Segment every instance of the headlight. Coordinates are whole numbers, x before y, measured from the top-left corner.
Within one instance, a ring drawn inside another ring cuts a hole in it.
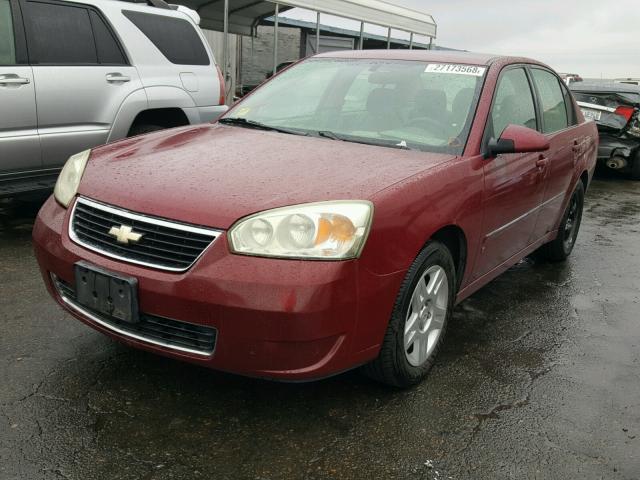
[[[229,231],[228,236],[231,250],[235,253],[258,256],[288,258],[338,260],[357,258],[361,252],[369,232],[374,205],[365,201],[334,201],[299,205],[271,210],[250,216],[237,222]]]
[[[54,190],[54,197],[61,205],[67,208],[77,193],[78,188],[88,160],[92,150],[86,150],[70,157],[61,171],[56,183]]]

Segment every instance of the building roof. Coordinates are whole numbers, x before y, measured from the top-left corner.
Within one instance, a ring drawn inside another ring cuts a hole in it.
[[[279,25],[283,27],[292,27],[315,31],[317,23],[285,17],[279,17]],[[321,33],[333,35],[341,35],[355,38],[359,38],[361,32],[345,28],[321,24],[320,27]],[[366,40],[372,40],[386,42],[387,36],[370,33],[365,31],[362,36]],[[392,36],[391,43],[397,45],[409,46],[411,41],[404,39],[396,38]],[[414,48],[425,49],[429,49],[429,44],[415,41],[413,43]],[[273,25],[274,21],[273,16],[264,19],[263,24]],[[438,50],[454,50],[443,47],[433,45],[432,48]]]

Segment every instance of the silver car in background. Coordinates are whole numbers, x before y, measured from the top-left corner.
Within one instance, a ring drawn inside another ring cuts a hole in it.
[[[197,24],[197,16],[171,7],[160,0],[153,0],[154,6],[114,0],[81,0],[72,2],[52,0],[0,0],[0,197],[52,187],[60,169],[69,156],[85,149],[119,139],[164,128],[212,121],[226,110],[223,80],[211,50]]]

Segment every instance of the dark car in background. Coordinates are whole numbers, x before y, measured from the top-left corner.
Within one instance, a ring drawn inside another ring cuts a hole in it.
[[[633,180],[640,180],[640,87],[632,84],[613,82],[579,82],[570,84],[570,88],[580,107],[585,118],[594,120],[598,128],[600,139],[600,145],[598,151],[598,161],[609,168],[631,174]]]

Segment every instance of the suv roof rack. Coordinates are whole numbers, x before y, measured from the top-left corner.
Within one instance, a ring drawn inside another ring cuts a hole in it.
[[[154,7],[166,9],[177,10],[177,5],[170,5],[163,0],[120,0],[125,2],[134,3],[143,3]]]

